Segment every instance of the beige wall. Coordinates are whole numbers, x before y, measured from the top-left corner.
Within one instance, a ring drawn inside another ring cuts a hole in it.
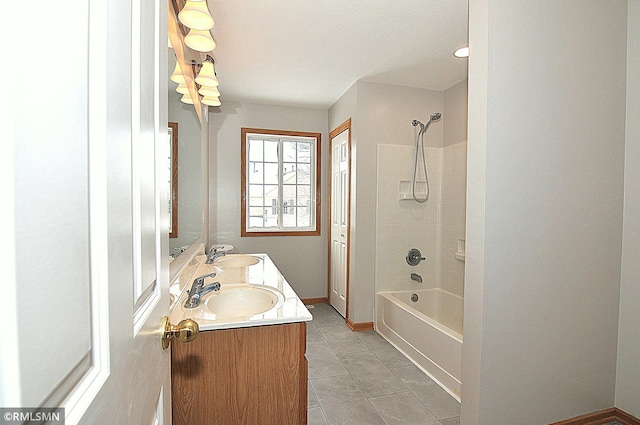
[[[610,407],[614,404],[621,257],[625,120],[626,1],[538,2],[470,1],[469,124],[467,239],[462,424],[543,424]]]
[[[433,112],[441,112],[443,107],[443,92],[400,86],[358,81],[329,109],[329,125],[332,130],[347,119],[352,117],[352,175],[351,240],[349,310],[350,319],[355,322],[373,322],[376,242],[375,221],[376,201],[376,165],[378,144],[393,144],[412,145],[415,141],[411,120],[417,119],[425,123]],[[442,121],[433,124],[425,137],[425,145],[442,147]]]
[[[220,108],[210,108],[209,118],[210,164],[209,180],[210,184],[210,206],[209,211],[210,225],[209,238],[210,244],[223,243],[234,245],[241,253],[268,253],[300,298],[327,297],[327,191],[328,131],[327,111],[323,110],[254,104],[242,102],[225,101]],[[321,235],[312,237],[240,237],[240,165],[241,127],[318,132],[322,134],[321,147],[322,151],[321,160],[322,213],[319,219],[321,227]]]
[[[637,334],[640,327],[640,257],[640,120],[640,60],[637,54],[640,49],[640,1],[632,0],[628,2],[627,75],[627,105],[625,169],[625,197],[622,271],[620,297],[620,312],[618,346],[618,356],[615,405],[634,416],[640,418],[640,339]]]
[[[467,141],[468,101],[468,79],[466,79],[444,91],[444,103],[443,114],[444,118],[443,139],[443,146],[448,146]]]

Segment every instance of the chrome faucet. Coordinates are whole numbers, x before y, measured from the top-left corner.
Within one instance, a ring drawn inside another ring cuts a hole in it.
[[[422,278],[419,274],[413,273],[411,273],[411,279],[418,282],[418,283],[422,283]]]
[[[218,258],[222,256],[225,256],[225,252],[222,251],[218,252],[219,247],[213,247],[210,251],[209,255],[206,261],[206,264],[210,264],[212,263]]]
[[[184,305],[185,308],[194,308],[198,306],[200,302],[202,296],[210,292],[215,291],[219,291],[221,286],[219,282],[215,282],[211,284],[205,286],[203,281],[207,278],[212,278],[216,276],[216,273],[212,273],[205,275],[201,276],[195,279],[188,293],[188,295]]]

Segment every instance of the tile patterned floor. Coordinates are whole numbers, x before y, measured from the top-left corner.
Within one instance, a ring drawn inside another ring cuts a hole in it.
[[[307,356],[309,363],[309,378],[308,425],[393,425],[397,424],[420,425],[459,425],[460,404],[391,345],[374,331],[352,332],[346,325],[343,318],[328,304],[316,304],[310,310],[314,321],[308,322],[307,335]]]

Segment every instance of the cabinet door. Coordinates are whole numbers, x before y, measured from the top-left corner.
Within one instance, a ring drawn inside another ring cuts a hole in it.
[[[201,332],[197,339],[188,344],[172,344],[172,385],[173,425],[259,425],[306,424],[307,404],[307,364],[305,356],[306,338],[306,323],[299,323]]]

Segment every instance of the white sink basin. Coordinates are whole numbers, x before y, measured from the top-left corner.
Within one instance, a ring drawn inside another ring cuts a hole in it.
[[[248,317],[265,312],[280,305],[284,302],[284,295],[277,289],[261,285],[245,284],[224,284],[218,292],[212,293],[205,298],[201,305],[203,310],[216,315],[228,317]]]
[[[222,267],[244,267],[257,264],[261,260],[257,257],[248,255],[238,254],[230,254],[217,258],[212,264]]]

